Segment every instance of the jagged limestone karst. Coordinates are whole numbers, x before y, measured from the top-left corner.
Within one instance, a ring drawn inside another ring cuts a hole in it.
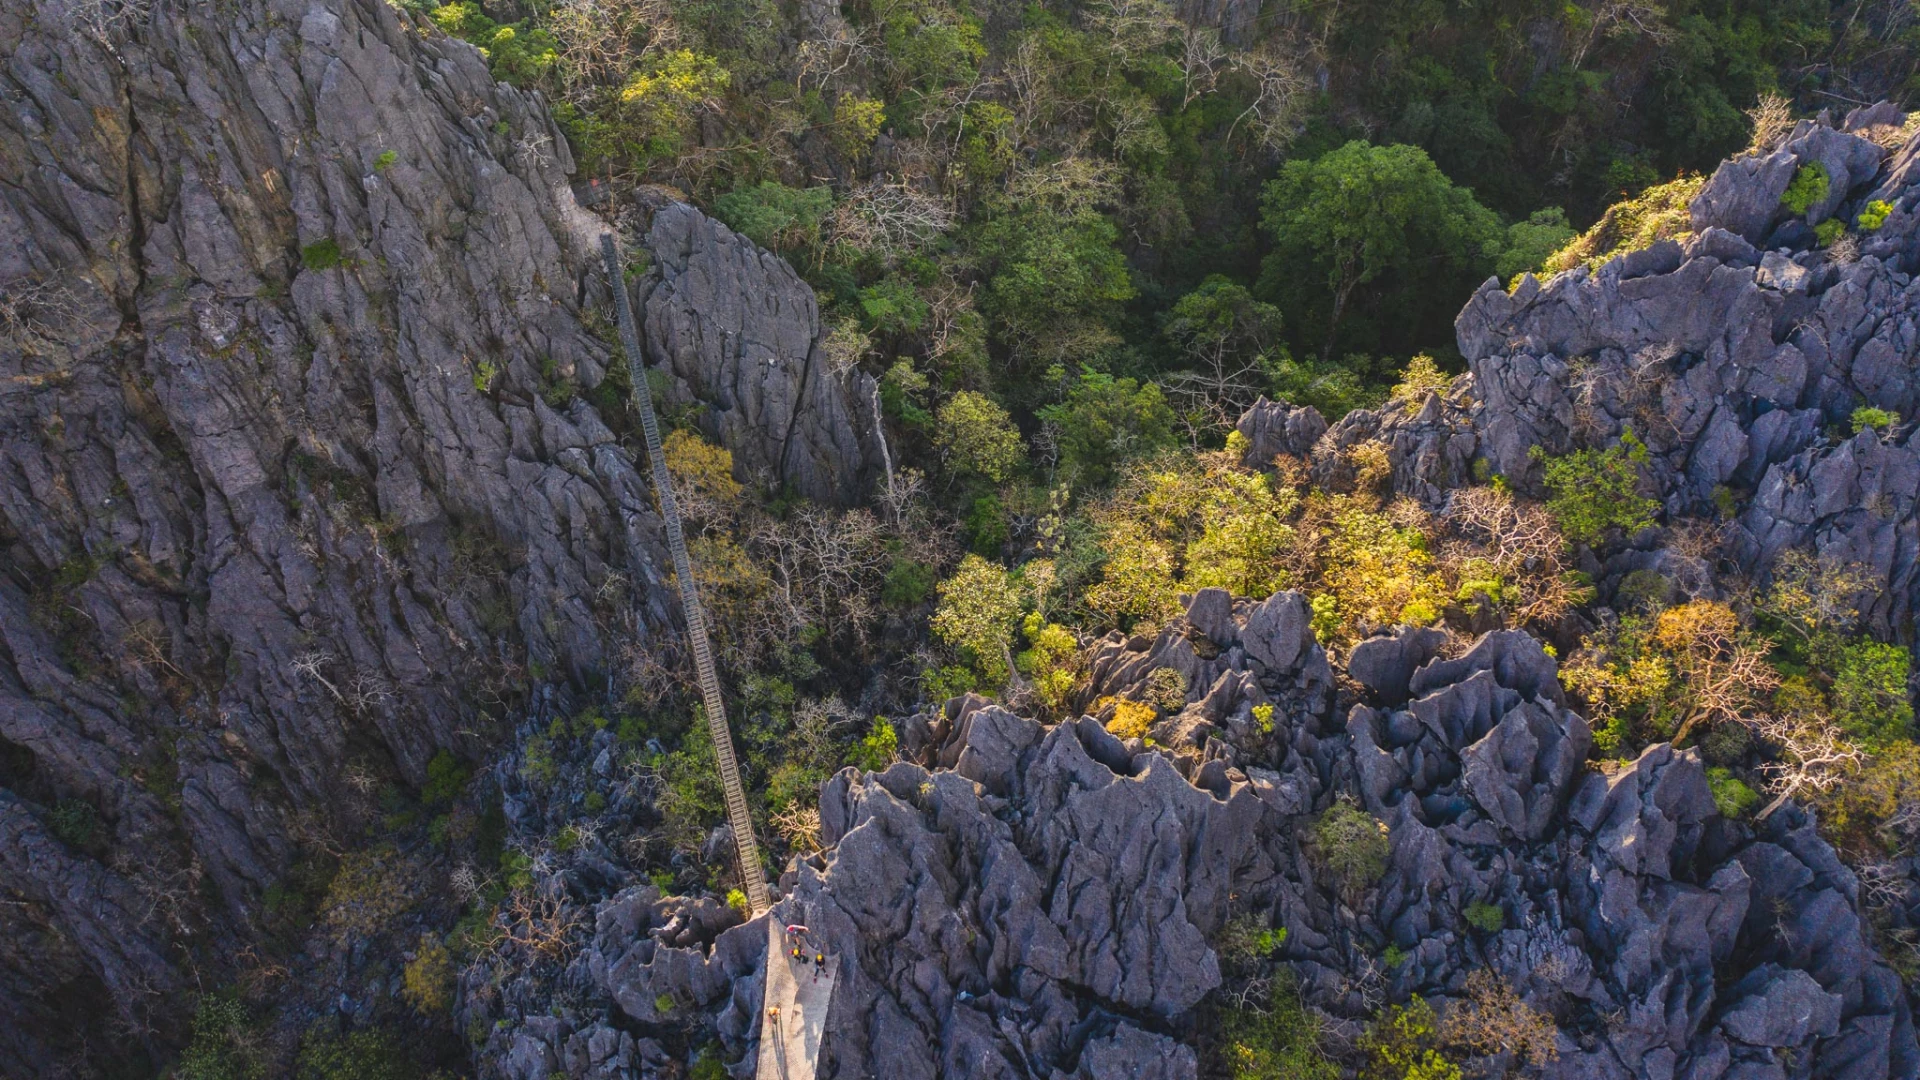
[[[840,972],[820,1066],[826,1076],[1198,1076],[1181,1026],[1223,976],[1214,946],[1229,918],[1250,914],[1289,931],[1280,951],[1313,1006],[1358,1021],[1385,997],[1461,995],[1471,973],[1488,967],[1563,1021],[1547,1076],[1651,1079],[1789,1075],[1913,1078],[1920,1067],[1908,997],[1899,977],[1878,958],[1853,877],[1798,809],[1753,826],[1719,814],[1697,754],[1658,743],[1611,775],[1587,770],[1588,724],[1565,704],[1554,660],[1525,632],[1495,631],[1449,659],[1418,629],[1369,640],[1357,700],[1343,719],[1330,714],[1327,655],[1288,611],[1305,606],[1295,593],[1227,610],[1218,592],[1200,594],[1156,639],[1114,640],[1094,654],[1102,693],[1157,697],[1151,673],[1167,667],[1202,676],[1152,730],[1156,745],[1118,739],[1092,717],[1046,726],[972,696],[907,722],[906,760],[876,774],[844,770],[821,793],[823,853],[796,862],[772,918],[805,923]],[[667,1076],[659,1045],[627,1031],[676,1023],[689,1009],[709,1015],[740,1075],[751,1075],[764,929],[710,901],[666,899],[644,882],[615,891],[582,916],[597,929],[561,972],[542,975],[508,960],[470,974],[466,1008],[491,1026],[482,1075],[530,1080],[558,1071],[574,1077]],[[1339,797],[1355,801],[1388,825],[1386,871],[1359,894],[1340,888],[1313,853],[1312,824]],[[560,1022],[539,1014],[562,985],[577,1006]],[[1501,917],[1491,930],[1467,921],[1469,907],[1490,905]],[[1404,958],[1389,968],[1379,958],[1390,945]],[[1265,729],[1253,710],[1277,702]]]
[[[0,872],[0,1073],[34,1075],[114,1025],[157,1054],[178,1042],[194,979],[221,981],[305,830],[324,818],[354,768],[419,782],[435,751],[483,752],[481,704],[533,674],[590,679],[675,631],[657,518],[623,433],[623,397],[607,380],[610,353],[588,312],[607,287],[591,267],[599,222],[576,207],[567,182],[572,163],[543,99],[494,82],[479,52],[380,0],[153,6],[150,17],[92,20],[99,5],[18,1],[0,5],[0,278],[9,332],[0,347]],[[656,215],[654,271],[636,276],[654,349],[706,406],[708,427],[737,452],[745,476],[839,502],[862,496],[876,460],[871,396],[814,362],[813,297],[785,266],[684,205]],[[99,850],[73,855],[46,833],[47,813],[62,801],[98,818]]]
[[[478,54],[378,0],[156,7],[151,20],[102,28],[77,4],[0,4],[6,112],[0,118],[0,274],[9,320],[0,369],[0,1073],[44,1076],[56,1061],[165,1057],[180,1044],[192,992],[226,977],[301,836],[362,768],[419,782],[435,750],[481,755],[486,697],[518,681],[587,683],[673,632],[651,501],[623,439],[590,244],[600,225],[573,204],[567,151],[540,99],[494,83]],[[1289,929],[1282,953],[1312,1007],[1353,1024],[1390,996],[1457,996],[1472,970],[1495,969],[1562,1020],[1554,1076],[1646,1079],[1920,1074],[1906,989],[1875,952],[1853,876],[1794,808],[1755,828],[1721,818],[1693,755],[1657,745],[1611,776],[1584,770],[1587,725],[1557,689],[1553,660],[1525,633],[1497,632],[1455,657],[1415,630],[1372,639],[1331,660],[1312,635],[1305,597],[1241,598],[1204,590],[1158,634],[1097,643],[1084,717],[1049,726],[976,698],[901,722],[905,761],[879,773],[840,773],[821,796],[824,851],[793,866],[781,889],[844,966],[825,1059],[829,1075],[1195,1076],[1188,1026],[1222,978],[1216,935],[1240,914]],[[1913,416],[1914,145],[1893,153],[1832,125],[1806,124],[1771,151],[1725,165],[1695,203],[1694,235],[1553,279],[1482,288],[1459,321],[1471,375],[1444,395],[1340,421],[1265,402],[1241,422],[1250,465],[1293,453],[1328,487],[1351,479],[1343,448],[1382,440],[1399,490],[1438,504],[1482,462],[1537,492],[1530,450],[1607,444],[1629,423],[1654,451],[1653,479],[1673,516],[1735,504],[1735,558],[1758,570],[1788,548],[1811,547],[1874,568],[1876,631],[1910,641],[1917,593],[1912,429],[1851,432],[1860,404]],[[460,1009],[485,1076],[677,1076],[654,1033],[697,1016],[743,1070],[755,1055],[760,931],[711,898],[667,897],[591,842],[540,884],[583,924],[556,958],[504,950],[462,977]],[[861,499],[879,460],[872,385],[830,370],[812,293],[785,264],[684,205],[620,202],[663,397],[732,451],[745,481],[839,503]],[[1308,823],[1343,796],[1389,823],[1388,869],[1361,893],[1332,883],[1312,854]],[[1137,742],[1105,730],[1101,698],[1166,694],[1166,669],[1185,690]],[[638,818],[643,800],[609,766],[609,734],[569,768]],[[1843,258],[1812,231],[1877,199],[1894,209]],[[563,824],[572,806],[540,800],[497,770],[511,828]],[[1833,178],[1827,196],[1788,220],[1778,194],[1810,160]],[[101,825],[91,847],[56,838],[51,813],[83,804]],[[1595,569],[1601,583],[1663,555],[1656,546]],[[1497,932],[1463,922],[1469,905],[1498,906]],[[1245,17],[1232,5],[1192,9],[1231,25]]]

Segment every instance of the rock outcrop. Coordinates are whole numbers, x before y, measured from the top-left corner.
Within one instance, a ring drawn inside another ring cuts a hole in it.
[[[1736,517],[1726,554],[1761,574],[1782,551],[1801,547],[1869,567],[1878,586],[1868,615],[1876,634],[1913,641],[1920,528],[1913,497],[1916,460],[1911,440],[1920,394],[1914,356],[1920,348],[1920,295],[1911,277],[1920,267],[1920,140],[1892,154],[1862,134],[1889,131],[1890,106],[1839,129],[1823,120],[1803,122],[1773,151],[1723,163],[1690,205],[1692,233],[1541,281],[1523,274],[1510,293],[1499,281],[1487,281],[1459,314],[1455,330],[1470,370],[1445,393],[1353,413],[1332,426],[1309,457],[1317,484],[1351,485],[1356,469],[1347,451],[1367,441],[1386,447],[1394,489],[1436,509],[1480,470],[1504,476],[1529,494],[1543,494],[1537,449],[1553,455],[1612,443],[1629,427],[1650,449],[1646,490],[1658,497],[1669,519]],[[1828,193],[1799,215],[1782,205],[1782,193],[1802,167],[1817,164],[1828,177]],[[1862,406],[1889,411],[1899,422],[1855,432],[1853,413]],[[1891,209],[1875,229],[1858,224],[1863,208],[1878,199]],[[1832,219],[1849,230],[1829,246],[1820,242],[1813,227]],[[1242,422],[1264,433],[1277,405]]]
[[[1220,934],[1236,916],[1288,930],[1280,952],[1310,1006],[1344,1022],[1363,1020],[1383,1001],[1425,995],[1443,1011],[1462,1001],[1470,973],[1490,968],[1558,1023],[1558,1055],[1541,1076],[1619,1080],[1801,1075],[1882,1079],[1920,1077],[1920,1058],[1905,988],[1877,954],[1854,879],[1800,811],[1787,807],[1756,828],[1721,817],[1697,756],[1659,744],[1607,774],[1588,767],[1588,723],[1567,705],[1554,660],[1525,632],[1493,632],[1452,656],[1429,634],[1405,628],[1354,648],[1364,700],[1329,727],[1325,653],[1292,619],[1293,593],[1253,604],[1203,590],[1157,639],[1096,645],[1095,678],[1103,697],[1165,694],[1164,670],[1190,664],[1240,688],[1201,746],[1121,741],[1090,716],[1048,727],[979,698],[957,699],[916,727],[927,739],[911,759],[874,774],[842,770],[820,797],[823,851],[789,865],[772,918],[803,923],[837,969],[836,1001],[822,1047],[821,1076],[1198,1076],[1190,1021],[1223,979]],[[485,1076],[665,1076],[656,1040],[692,1015],[721,1039],[737,1077],[754,1068],[764,929],[709,901],[664,898],[643,882],[608,892],[579,921],[594,928],[559,979],[574,1003],[564,1024],[550,1019],[525,970],[470,972],[467,1019],[490,1025]],[[1386,823],[1385,873],[1357,893],[1333,876],[1315,845],[1313,823],[1344,798]],[[1253,693],[1273,704],[1271,733],[1233,719]],[[1215,688],[1176,710],[1164,701],[1155,731],[1169,734]],[[623,1062],[592,1073],[570,1061]]]
[[[682,202],[655,213],[646,239],[656,274],[645,283],[645,346],[651,357],[681,380],[669,398],[683,394],[705,406],[700,420],[714,440],[736,449],[735,467],[771,490],[784,486],[811,499],[847,504],[866,496],[881,460],[877,386],[871,377],[857,372],[844,376],[832,372],[820,344],[821,326],[812,289],[783,261]]]
[[[601,226],[575,205],[566,183],[572,160],[543,99],[494,82],[479,51],[380,0],[255,0],[225,7],[14,2],[0,5],[0,308],[0,777],[13,841],[0,846],[0,940],[0,1073],[45,1076],[86,1037],[84,1023],[36,1023],[46,1007],[117,1022],[154,1048],[178,1040],[186,996],[167,992],[187,966],[216,982],[292,853],[289,819],[333,807],[348,763],[417,783],[435,751],[482,752],[478,698],[519,685],[528,670],[587,680],[675,623],[651,495],[623,438],[622,402],[597,394],[611,359],[586,310],[607,296],[591,246]],[[745,472],[840,501],[859,495],[872,454],[871,388],[842,383],[817,360],[811,296],[784,265],[681,205],[657,216],[647,332],[660,362],[720,410],[711,432],[728,443]],[[102,848],[51,859],[33,822],[62,800],[101,822]],[[206,875],[177,921],[144,904],[90,904],[80,899]]]

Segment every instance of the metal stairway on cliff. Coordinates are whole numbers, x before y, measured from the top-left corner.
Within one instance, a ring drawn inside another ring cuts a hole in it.
[[[729,824],[734,840],[743,888],[753,917],[760,917],[770,910],[771,902],[742,784],[709,642],[705,618],[684,537],[680,513],[663,454],[659,429],[622,267],[612,233],[601,234],[601,249],[616,307],[619,331],[631,378],[633,400],[640,415],[655,490],[666,525],[668,543],[679,588],[706,719],[724,789]]]

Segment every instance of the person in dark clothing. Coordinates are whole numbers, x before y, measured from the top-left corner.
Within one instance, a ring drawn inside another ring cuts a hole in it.
[[[814,959],[814,972],[813,981],[817,983],[824,970],[825,962],[824,953],[816,952]]]

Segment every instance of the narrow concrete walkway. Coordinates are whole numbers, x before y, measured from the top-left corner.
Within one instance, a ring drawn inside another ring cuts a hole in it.
[[[834,988],[836,964],[832,957],[817,979],[810,952],[798,963],[790,955],[792,947],[777,916],[768,919],[768,945],[764,988],[762,1026],[755,1080],[814,1080],[816,1062]]]

